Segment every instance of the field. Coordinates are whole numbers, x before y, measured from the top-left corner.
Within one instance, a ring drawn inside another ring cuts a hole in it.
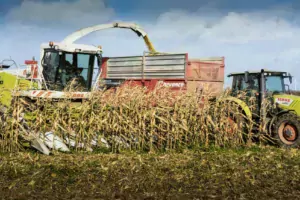
[[[2,199],[35,199],[40,198],[57,199],[199,199],[296,199],[300,194],[300,154],[298,150],[284,150],[271,145],[273,141],[269,135],[248,131],[257,124],[249,119],[241,117],[237,124],[230,124],[228,120],[229,112],[237,117],[241,115],[237,107],[226,102],[226,92],[215,102],[206,94],[183,94],[175,95],[163,89],[147,92],[140,88],[129,88],[125,87],[114,92],[96,92],[92,99],[74,108],[69,100],[56,104],[46,101],[39,101],[31,104],[25,99],[15,99],[11,108],[1,117],[0,138],[1,155],[0,160],[0,190]],[[71,152],[63,153],[52,150],[52,155],[42,155],[31,148],[26,141],[30,140],[33,133],[44,133],[51,130],[58,136],[75,142],[67,144]],[[103,143],[101,139],[106,140],[108,147]],[[30,113],[22,118],[24,112]],[[250,97],[247,102],[254,102]]]
[[[283,150],[275,148],[253,147],[251,148],[229,149],[211,148],[207,149],[189,150],[181,152],[172,152],[157,154],[142,154],[126,152],[121,154],[101,153],[84,153],[68,154],[56,153],[52,156],[47,156],[34,153],[2,154],[0,158],[0,190],[2,199],[82,199],[298,199],[300,194],[300,153],[296,150]]]

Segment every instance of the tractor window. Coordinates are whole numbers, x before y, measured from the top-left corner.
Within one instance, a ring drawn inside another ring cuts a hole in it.
[[[245,84],[244,77],[243,76],[239,76],[238,78],[237,76],[237,83],[236,87],[238,87],[235,89],[239,90],[241,90],[245,89]]]
[[[259,82],[257,77],[253,75],[251,76],[250,74],[249,78],[249,82],[247,83],[246,84],[246,88],[244,89],[254,90],[258,91],[259,89]]]
[[[249,78],[249,83],[245,83],[245,79],[244,75],[237,75],[239,76],[235,76],[233,80],[233,89],[236,91],[245,90],[247,89],[258,90],[259,86],[258,78],[254,75],[250,75]]]
[[[244,80],[243,76],[234,76],[232,79],[232,89],[236,91],[241,90],[242,90],[243,87],[244,89],[244,82],[243,78]]]
[[[275,92],[273,91],[280,92],[284,92],[283,84],[283,80],[281,76],[267,76],[266,79],[266,90],[270,92]]]

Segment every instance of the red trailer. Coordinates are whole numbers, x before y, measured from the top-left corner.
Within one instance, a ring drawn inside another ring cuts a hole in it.
[[[187,53],[182,54],[149,55],[138,56],[122,57],[103,57],[101,77],[104,81],[106,86],[111,87],[118,86],[122,84],[127,83],[144,86],[150,89],[152,89],[159,84],[169,87],[173,90],[179,90],[196,91],[207,86],[213,94],[212,95],[217,96],[223,91],[224,79],[224,57],[218,57],[194,59],[189,59]]]

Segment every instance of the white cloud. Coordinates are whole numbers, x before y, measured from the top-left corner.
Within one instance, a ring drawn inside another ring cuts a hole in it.
[[[95,23],[100,23],[108,20],[114,16],[114,10],[105,6],[104,1],[100,0],[81,0],[69,2],[68,1],[46,2],[40,2],[29,0],[24,0],[20,6],[13,9],[7,14],[6,19],[12,21],[21,21],[24,23],[37,23],[46,26],[50,24],[59,25],[61,24],[65,26],[78,25],[89,25]]]
[[[138,15],[134,21],[144,28],[158,51],[169,52],[187,52],[192,57],[225,56],[226,66],[226,74],[233,71],[243,71],[249,69],[257,69],[264,68],[289,71],[299,79],[298,66],[300,62],[300,42],[298,38],[300,34],[300,27],[285,18],[287,13],[277,9],[244,13],[231,12],[225,15],[220,15],[216,10],[210,9],[210,14],[206,15],[199,11],[194,13],[182,10],[173,10],[163,13],[155,20],[145,20]],[[34,55],[38,58],[40,43],[52,40],[60,41],[67,35],[80,28],[94,24],[117,20],[113,9],[106,7],[101,1],[85,0],[80,0],[73,3],[60,2],[49,4],[25,1],[21,7],[13,9],[7,16],[8,22],[14,22],[3,27],[0,34],[1,42],[0,56],[4,58],[10,55],[20,62]],[[107,30],[92,34],[77,42],[103,46],[105,56],[135,55],[141,55],[146,48],[142,40],[132,32],[123,30]],[[293,15],[293,22],[299,21],[300,17]],[[27,21],[26,26],[23,21]]]

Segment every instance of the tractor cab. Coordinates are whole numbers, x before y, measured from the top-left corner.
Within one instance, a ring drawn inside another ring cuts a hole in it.
[[[292,77],[289,73],[285,72],[275,71],[263,70],[261,71],[247,71],[243,73],[232,73],[228,75],[228,77],[232,77],[232,89],[234,96],[238,93],[242,91],[247,91],[251,90],[257,95],[261,94],[262,92],[265,93],[272,95],[277,94],[285,94],[290,92],[289,87],[285,80],[286,79],[288,78],[290,83],[292,83]]]
[[[264,113],[262,113],[262,105],[265,99],[273,101],[273,95],[290,94],[289,86],[285,81],[287,78],[291,84],[292,82],[292,77],[289,73],[285,72],[264,70],[263,69],[260,71],[247,71],[243,73],[232,73],[227,76],[232,78],[232,89],[231,96],[237,97],[244,101],[248,106],[252,107],[252,113],[254,118],[260,118],[263,114],[265,118],[266,117]]]
[[[72,85],[72,91],[79,91],[86,92],[90,91],[92,86],[93,80],[94,69],[98,68],[99,69],[101,65],[102,53],[101,47],[90,46],[88,45],[75,44],[55,43],[51,42],[48,44],[42,44],[41,49],[41,60],[42,72],[43,78],[45,82],[43,90],[44,89],[59,91],[63,91],[68,87]]]
[[[289,73],[278,71],[260,70],[262,71],[229,74],[228,76],[233,78],[232,87],[232,95],[242,101],[241,105],[244,113],[247,113],[252,116],[252,120],[256,122],[256,125],[254,125],[253,130],[259,130],[260,132],[269,133],[279,146],[286,147],[293,147],[300,148],[300,122],[299,118],[300,114],[300,97],[296,95],[291,95],[291,92],[287,83],[292,83],[292,77]],[[239,93],[243,91],[247,91],[245,100],[240,97],[244,95],[239,95]],[[254,104],[250,104],[249,95],[257,100]],[[285,82],[287,78],[288,82]]]

